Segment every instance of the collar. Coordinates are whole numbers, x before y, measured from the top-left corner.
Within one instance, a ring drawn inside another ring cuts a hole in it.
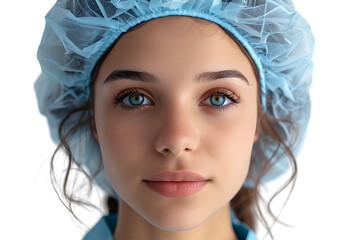
[[[115,230],[117,219],[117,214],[111,214],[102,217],[92,228],[89,232],[88,231],[82,240],[114,240],[113,235]],[[257,240],[256,236],[252,230],[245,224],[240,222],[235,216],[232,211],[231,219],[233,228],[238,240]]]

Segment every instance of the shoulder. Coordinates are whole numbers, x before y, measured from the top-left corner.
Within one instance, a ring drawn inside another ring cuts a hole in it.
[[[246,225],[240,222],[236,223],[233,222],[232,225],[235,233],[238,239],[239,240],[257,240],[257,238],[254,232]]]
[[[230,207],[230,210],[231,222],[235,233],[238,239],[239,240],[257,240],[257,238],[255,234],[251,229],[252,228],[248,227],[245,223],[240,222],[238,218],[236,216],[233,210]]]
[[[115,229],[117,218],[117,214],[110,214],[102,217],[86,234],[83,238],[83,240],[105,240],[103,239],[109,240],[113,240],[113,233]]]

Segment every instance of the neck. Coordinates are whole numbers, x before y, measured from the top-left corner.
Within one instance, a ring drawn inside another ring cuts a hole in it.
[[[230,216],[230,210],[229,205],[226,205],[222,208],[218,210],[208,218],[203,220],[195,226],[187,229],[180,229],[174,230],[162,229],[161,226],[155,226],[150,223],[151,219],[148,221],[124,202],[120,199],[119,206],[119,211],[116,228],[114,234],[114,239],[117,240],[181,240],[185,239],[190,240],[216,240],[220,239],[227,240],[236,240],[237,238],[232,227]]]

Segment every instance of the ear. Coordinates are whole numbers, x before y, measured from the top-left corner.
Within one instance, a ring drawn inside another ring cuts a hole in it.
[[[91,119],[91,124],[90,122],[91,126],[91,131],[94,138],[97,142],[99,142],[98,139],[98,135],[96,127],[95,119],[93,116]]]

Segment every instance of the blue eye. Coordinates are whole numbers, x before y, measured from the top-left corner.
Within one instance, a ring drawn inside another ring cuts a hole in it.
[[[114,96],[114,106],[119,106],[122,110],[136,111],[140,110],[144,107],[143,102],[147,105],[153,103],[147,99],[146,95],[140,92],[134,88],[130,88],[120,92]],[[221,111],[228,110],[232,107],[237,106],[242,100],[230,91],[222,88],[213,89],[207,96],[206,100],[202,102],[206,103],[208,104],[200,104],[203,105],[213,104],[215,110]],[[227,103],[226,106],[222,104]],[[206,101],[209,99],[211,101]]]
[[[218,106],[222,106],[226,101],[227,104],[231,102],[231,101],[224,96],[225,95],[218,94],[214,94],[212,95],[207,99],[210,99],[211,104],[213,104],[218,107]]]

